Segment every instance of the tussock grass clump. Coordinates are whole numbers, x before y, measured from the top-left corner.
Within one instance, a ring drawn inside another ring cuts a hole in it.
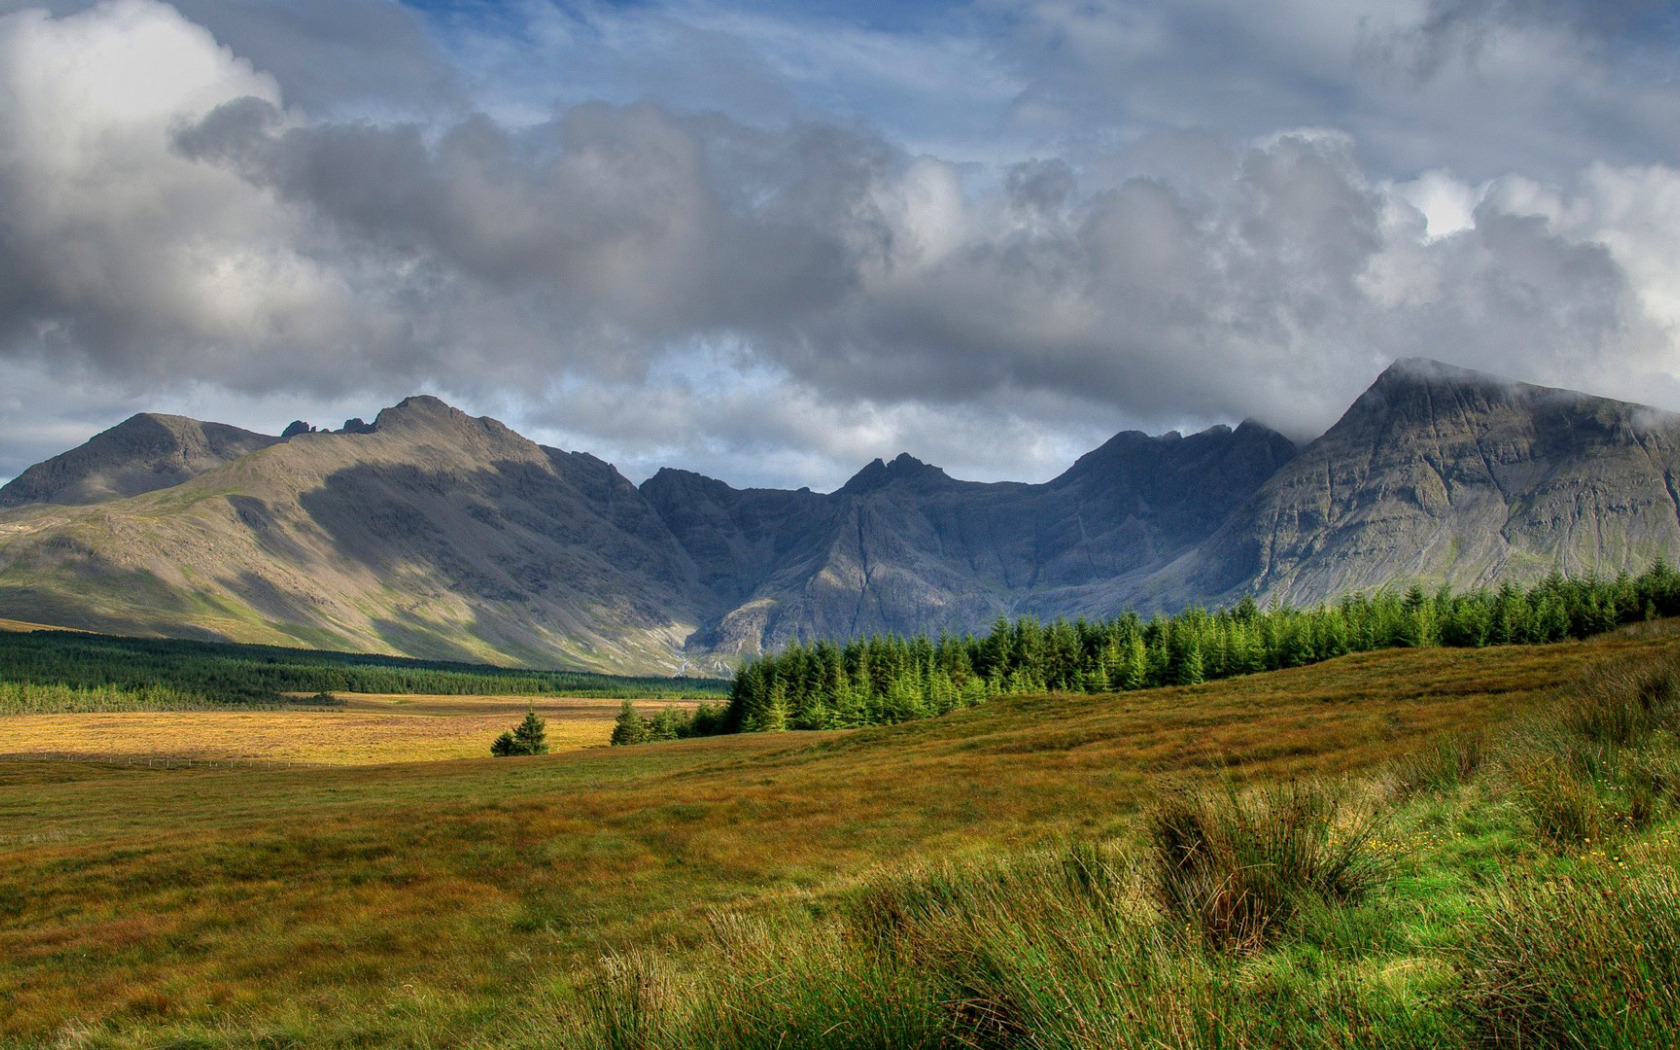
[[[973,921],[1000,914],[1037,916],[1074,910],[1129,923],[1139,922],[1149,912],[1134,859],[1114,842],[1075,841],[1053,851],[961,863],[925,864],[879,875],[856,892],[844,910],[845,919],[857,932],[889,948],[906,948],[931,927]]]
[[[641,955],[607,957],[567,1025],[561,1045],[631,1047],[1007,1047],[1040,1045],[1032,1036],[1064,1026],[1112,1031],[1116,1014],[1154,1026],[1165,1016],[1149,1007],[1167,992],[1162,982],[1178,970],[1166,954],[1158,919],[1124,853],[1113,844],[1079,843],[1059,850],[990,861],[930,864],[883,876],[858,890],[827,922],[792,917],[713,917],[705,977],[673,984],[659,962]],[[1116,1045],[1101,1041],[1063,1045]]]
[[[1611,665],[1579,685],[1562,709],[1559,721],[1568,732],[1593,743],[1626,747],[1640,743],[1660,729],[1676,727],[1676,701],[1680,699],[1680,660],[1671,657],[1657,662],[1629,661]]]
[[[1482,1045],[1522,1047],[1654,1047],[1675,1045],[1680,1017],[1680,890],[1673,872],[1629,878],[1612,870],[1547,881],[1525,880],[1500,890],[1464,952],[1469,975],[1466,991],[1467,1007]]]
[[[1485,737],[1481,733],[1453,735],[1436,741],[1427,748],[1395,760],[1389,767],[1385,785],[1395,798],[1404,799],[1423,794],[1445,794],[1469,782],[1488,762],[1491,750]]]
[[[1625,661],[1602,668],[1567,692],[1554,718],[1535,724],[1508,747],[1504,762],[1517,804],[1526,812],[1537,834],[1554,848],[1571,850],[1616,834],[1648,828],[1673,796],[1676,784],[1674,737],[1680,722],[1680,659],[1670,657],[1657,661]]]
[[[803,924],[785,919],[753,920],[715,915],[704,973],[677,973],[661,959],[642,952],[607,956],[561,1026],[556,1040],[550,1032],[539,1045],[626,1050],[822,1047],[862,1050],[878,1047],[936,1047],[953,1011],[928,987],[928,974],[841,923]]]
[[[1258,951],[1273,942],[1300,908],[1307,902],[1347,903],[1359,899],[1381,880],[1385,869],[1368,845],[1376,826],[1369,815],[1347,813],[1341,794],[1325,784],[1295,781],[1238,791],[1234,786],[1178,792],[1148,815],[1148,829],[1156,895],[1169,915],[1196,927],[1211,946],[1242,951]]]
[[[1517,800],[1541,838],[1556,848],[1573,848],[1602,839],[1620,824],[1619,815],[1601,783],[1583,775],[1568,763],[1552,758],[1540,757],[1530,763],[1512,768],[1511,779]]]

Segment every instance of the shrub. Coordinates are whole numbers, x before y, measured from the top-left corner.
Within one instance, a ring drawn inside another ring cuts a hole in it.
[[[1234,786],[1178,793],[1149,813],[1148,829],[1153,865],[1153,888],[1162,906],[1172,916],[1197,928],[1210,946],[1253,952],[1272,942],[1303,904],[1315,901],[1339,903],[1358,899],[1378,882],[1384,872],[1367,845],[1375,826],[1369,818],[1360,817],[1340,828],[1336,826],[1341,804],[1335,792],[1318,784],[1294,782],[1239,793]]]

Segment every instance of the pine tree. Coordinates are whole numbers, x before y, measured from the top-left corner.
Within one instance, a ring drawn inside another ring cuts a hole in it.
[[[523,720],[512,731],[500,734],[491,745],[491,754],[498,757],[544,754],[548,753],[544,721],[530,709]]]
[[[678,739],[679,734],[680,718],[675,708],[671,706],[667,706],[658,713],[651,721],[649,725],[648,740],[653,741],[665,741]]]
[[[617,746],[637,744],[644,742],[648,739],[649,727],[646,721],[638,714],[632,701],[626,698],[623,702],[611,736],[611,744]]]
[[[548,753],[545,722],[532,710],[528,710],[527,715],[513,731],[513,737],[519,753],[532,755]]]

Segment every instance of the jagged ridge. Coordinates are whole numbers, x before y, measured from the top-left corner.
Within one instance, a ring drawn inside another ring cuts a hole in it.
[[[585,454],[539,447],[492,419],[473,419],[433,397],[415,397],[335,433],[296,429],[287,441],[178,417],[138,416],[25,473],[0,493],[12,510],[0,517],[0,616],[78,626],[643,672],[722,668],[739,655],[801,638],[984,628],[999,614],[1080,615],[1230,601],[1243,594],[1308,602],[1405,580],[1471,586],[1500,579],[1636,569],[1680,551],[1679,424],[1674,415],[1577,393],[1531,386],[1427,361],[1402,361],[1387,370],[1328,432],[1302,449],[1256,422],[1184,436],[1120,433],[1046,484],[962,482],[907,455],[869,464],[834,493],[741,489],[686,471],[662,470],[636,488],[610,465]]]

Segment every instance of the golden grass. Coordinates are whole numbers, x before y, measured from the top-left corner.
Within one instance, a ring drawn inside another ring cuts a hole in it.
[[[1113,696],[1028,696],[905,726],[841,732],[768,734],[509,759],[299,770],[157,770],[61,763],[0,763],[0,996],[0,1033],[36,1039],[78,1024],[146,1025],[227,1019],[252,1032],[304,1017],[317,1033],[342,1023],[348,1042],[379,1042],[369,1032],[436,1023],[443,1043],[454,1024],[483,1028],[573,976],[611,946],[690,943],[712,910],[821,905],[883,864],[965,855],[1064,837],[1124,833],[1134,812],[1170,778],[1200,778],[1226,768],[1241,778],[1360,770],[1419,747],[1439,733],[1493,726],[1527,713],[1593,663],[1628,654],[1676,652],[1680,639],[1654,638],[1497,649],[1372,652],[1306,668],[1192,687]],[[367,707],[320,717],[344,720],[398,704],[369,700]],[[478,715],[430,715],[444,724]]]
[[[118,762],[162,757],[347,766],[487,757],[491,741],[533,709],[545,719],[551,753],[607,746],[622,701],[584,698],[527,698],[499,696],[425,696],[344,694],[345,707],[276,711],[238,711],[33,714],[0,716],[0,757],[100,756]],[[648,715],[666,705],[650,701],[639,706]]]
[[[0,618],[0,632],[25,633],[30,633],[38,631],[70,631],[78,633],[88,633],[76,628],[62,627],[4,618]]]

